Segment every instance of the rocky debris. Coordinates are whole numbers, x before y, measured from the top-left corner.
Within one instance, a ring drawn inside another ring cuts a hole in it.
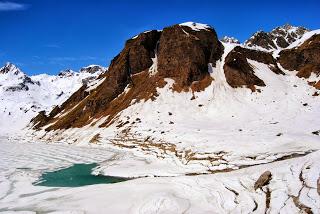
[[[309,31],[309,30],[303,27],[295,27],[288,24],[285,25],[274,29],[270,32],[258,31],[250,38],[245,42],[245,46],[249,47],[262,48],[266,50],[275,50],[281,48],[285,48],[287,47],[298,39],[300,39],[305,33]]]
[[[272,179],[272,175],[270,171],[265,171],[258,179],[255,183],[254,185],[254,189],[256,190],[263,187],[263,186],[268,185],[271,179]]]
[[[315,34],[304,42],[303,44],[295,48],[283,50],[279,53],[279,60],[278,60],[282,67],[288,70],[293,71],[298,71],[297,76],[300,77],[306,78],[310,77],[311,73],[314,73],[319,76],[320,74],[320,34]]]
[[[256,85],[259,86],[265,86],[265,83],[261,79],[254,75],[254,72],[252,66],[248,63],[246,54],[239,49],[241,47],[237,47],[231,51],[227,56],[225,60],[224,71],[226,79],[226,80],[230,86],[235,88],[245,86],[252,89],[254,92],[254,87],[252,87]]]
[[[234,44],[240,44],[240,41],[237,39],[233,37],[224,36],[220,41],[225,43]]]

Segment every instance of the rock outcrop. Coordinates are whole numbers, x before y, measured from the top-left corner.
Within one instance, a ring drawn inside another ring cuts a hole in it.
[[[316,75],[320,75],[320,34],[315,34],[304,42],[303,44],[296,48],[288,49],[284,50],[279,53],[280,57],[279,58],[279,62],[283,68],[293,71],[298,71],[297,76],[307,78],[312,74],[310,73],[315,73]]]
[[[228,55],[225,60],[224,70],[225,74],[226,80],[230,86],[235,88],[237,87],[246,86],[253,89],[254,85],[261,86],[265,86],[265,83],[260,79],[256,76],[255,77],[253,69],[251,66],[248,62],[246,56],[242,53],[232,50]]]
[[[174,25],[163,30],[159,43],[158,52],[158,71],[160,76],[174,79],[176,82],[176,86],[180,88],[189,87],[195,81],[199,81],[209,76],[208,69],[208,63],[214,64],[222,56],[223,48],[217,37],[216,33],[211,27],[203,30],[194,30],[190,27],[186,25]]]

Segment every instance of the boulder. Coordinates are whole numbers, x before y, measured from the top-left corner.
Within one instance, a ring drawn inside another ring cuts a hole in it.
[[[254,185],[254,189],[256,190],[264,186],[269,184],[270,180],[272,179],[272,175],[270,171],[265,171],[258,179],[255,183]]]

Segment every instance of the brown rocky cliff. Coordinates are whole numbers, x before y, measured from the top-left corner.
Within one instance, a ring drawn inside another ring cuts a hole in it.
[[[42,115],[38,117],[41,121],[37,121],[37,128],[55,122],[46,130],[66,129],[72,127],[81,127],[90,123],[96,118],[105,117],[109,116],[108,119],[102,126],[107,126],[119,112],[131,105],[132,100],[153,99],[157,96],[156,88],[165,86],[164,78],[171,78],[175,80],[176,90],[189,89],[201,90],[210,84],[212,80],[208,71],[208,63],[214,63],[222,56],[223,50],[222,44],[218,41],[216,33],[213,29],[194,30],[187,26],[174,25],[174,26],[166,28],[161,32],[157,31],[151,31],[143,33],[134,38],[127,41],[123,50],[112,61],[108,71],[99,78],[105,78],[103,82],[94,90],[87,92],[85,85],[81,88],[64,103],[46,118]],[[153,75],[149,75],[149,69],[152,65],[155,54],[157,54],[158,62],[157,72]],[[60,112],[64,112],[63,116],[53,118]],[[130,90],[123,93],[126,87]]]
[[[216,61],[221,58],[223,51],[223,46],[218,40],[216,32],[211,28],[206,30],[196,31],[187,26],[173,25],[175,26],[169,27],[164,29],[161,36],[158,49],[158,71],[160,76],[172,78],[176,81],[176,86],[184,88],[184,87],[188,87],[195,81],[199,81],[203,79],[207,76],[209,76],[208,69],[208,63],[213,63],[214,65]]]
[[[318,75],[320,74],[320,35],[314,35],[297,48],[287,49],[280,52],[279,62],[283,68],[293,71],[295,70],[298,71],[297,76],[307,78],[311,75],[312,72]]]
[[[248,49],[238,46],[237,46],[228,54],[225,60],[224,70],[225,74],[226,80],[231,87],[240,87],[245,86],[249,88],[254,90],[254,86],[265,86],[265,83],[259,78],[255,75],[252,66],[248,63],[248,59],[250,59],[262,63],[267,64],[272,71],[277,74],[285,74],[278,68],[276,60],[270,53],[265,52],[256,50]]]

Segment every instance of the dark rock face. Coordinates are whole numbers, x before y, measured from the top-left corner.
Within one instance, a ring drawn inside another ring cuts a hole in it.
[[[276,45],[274,43],[272,39],[269,35],[269,34],[263,31],[258,31],[253,37],[249,39],[246,43],[249,47],[251,47],[258,46],[267,49],[267,50],[276,49]]]
[[[270,180],[272,179],[272,175],[270,171],[267,171],[263,173],[258,179],[255,183],[254,185],[254,189],[256,190],[264,186],[269,184]]]
[[[255,85],[260,86],[265,86],[265,83],[255,75],[253,69],[249,63],[248,63],[246,54],[242,52],[240,47],[237,47],[231,51],[227,56],[225,60],[224,70],[225,74],[226,80],[230,86],[235,88],[238,87],[246,86],[250,88],[251,88]]]
[[[280,52],[279,62],[284,69],[290,70],[294,70],[299,71],[296,76],[307,78],[311,75],[312,72],[320,76],[320,35],[314,35],[303,43],[303,44],[296,48],[291,49],[287,49]]]
[[[155,30],[140,34],[137,38],[128,40],[126,44],[127,47],[129,47],[127,53],[127,60],[129,72],[131,74],[135,74],[144,70],[150,67],[153,63],[151,58],[154,58],[157,42],[159,41],[161,33]]]
[[[234,48],[234,51],[244,54],[247,59],[249,59],[262,63],[269,65],[270,68],[274,73],[279,74],[284,74],[280,69],[277,64],[277,60],[272,56],[272,54],[262,51],[255,50],[239,47],[241,46],[238,46]]]
[[[175,26],[165,28],[162,33],[158,49],[158,71],[160,76],[172,78],[175,80],[178,87],[184,87],[189,86],[195,81],[199,81],[209,75],[208,70],[208,63],[215,63],[222,55],[223,51],[223,47],[217,38],[216,32],[212,29],[196,31],[187,26],[173,25]]]

